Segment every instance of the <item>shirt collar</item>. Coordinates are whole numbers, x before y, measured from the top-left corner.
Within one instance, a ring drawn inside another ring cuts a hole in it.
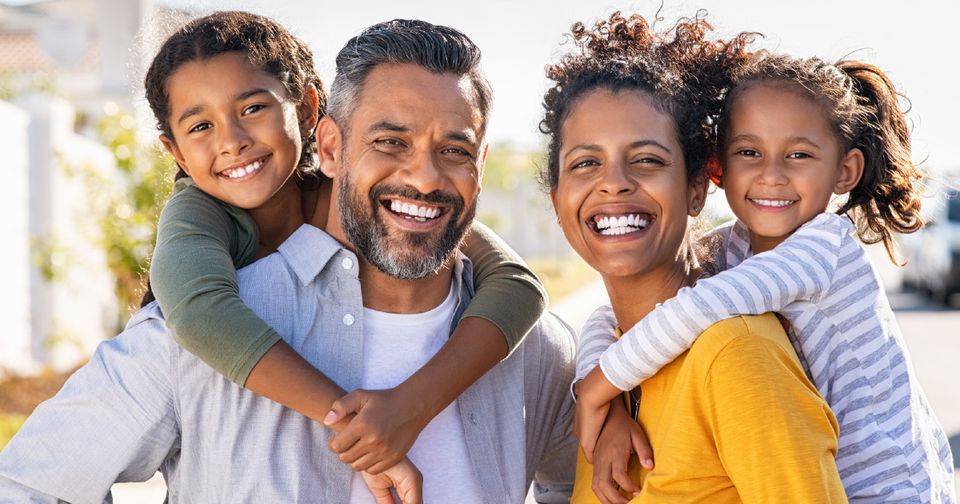
[[[302,285],[307,285],[317,277],[327,264],[344,246],[326,232],[309,224],[303,224],[278,247],[278,251],[298,278]]]

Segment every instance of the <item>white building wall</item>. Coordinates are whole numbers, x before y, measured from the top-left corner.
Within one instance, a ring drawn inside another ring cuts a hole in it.
[[[114,294],[114,279],[107,266],[105,253],[99,245],[99,226],[96,218],[100,188],[94,192],[80,173],[86,169],[109,177],[114,168],[112,157],[106,148],[73,132],[75,111],[67,101],[38,94],[18,98],[17,103],[30,113],[29,138],[29,233],[35,258],[30,270],[30,283],[31,357],[33,361],[61,369],[68,368],[87,356],[102,339],[111,336],[117,319],[117,304]],[[46,263],[54,273],[52,279],[44,276],[36,260]]]
[[[29,115],[21,109],[9,103],[0,101],[0,152],[5,153],[0,188],[0,236],[4,237],[4,245],[0,249],[0,318],[4,325],[4,332],[0,340],[0,368],[20,373],[31,372],[31,333],[29,303],[30,280],[29,272],[31,267],[28,236],[28,135]]]

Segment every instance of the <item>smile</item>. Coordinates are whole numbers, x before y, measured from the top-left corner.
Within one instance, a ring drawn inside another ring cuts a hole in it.
[[[608,215],[599,215],[595,216],[588,222],[592,222],[594,230],[603,236],[615,236],[638,232],[648,227],[650,223],[649,216],[634,213],[632,214]]]
[[[418,205],[406,202],[402,202],[398,200],[386,200],[385,205],[391,212],[404,218],[418,222],[425,222],[433,220],[437,218],[443,213],[442,208],[425,205]]]
[[[792,205],[798,201],[796,200],[786,200],[764,199],[759,199],[749,198],[749,201],[758,206],[765,207],[775,208],[779,208],[786,207]]]
[[[264,156],[249,163],[239,166],[228,168],[219,172],[219,175],[234,180],[250,177],[261,170],[265,164],[268,156]]]

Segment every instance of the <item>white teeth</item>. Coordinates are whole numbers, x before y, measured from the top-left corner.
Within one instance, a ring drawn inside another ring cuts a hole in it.
[[[761,206],[778,207],[784,207],[794,203],[796,200],[783,200],[761,199],[751,199],[751,201]]]
[[[436,207],[420,206],[407,203],[402,203],[396,200],[391,200],[389,208],[392,211],[399,214],[403,214],[419,222],[424,222],[430,219],[436,218],[440,213],[440,209]]]
[[[245,166],[233,169],[226,170],[222,173],[229,178],[234,179],[246,176],[260,169],[263,164],[263,160],[259,160],[251,163]]]
[[[616,216],[598,216],[594,218],[595,225],[602,235],[608,236],[613,235],[621,235],[642,230],[649,225],[649,220],[641,217],[638,213]]]

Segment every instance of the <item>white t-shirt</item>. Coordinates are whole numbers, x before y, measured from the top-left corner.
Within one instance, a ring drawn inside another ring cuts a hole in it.
[[[392,314],[364,308],[363,318],[364,340],[363,349],[363,389],[386,389],[400,384],[430,360],[449,338],[451,325],[456,306],[455,292],[452,287],[450,293],[441,304],[429,311],[418,314]],[[424,475],[424,503],[483,503],[482,495],[478,479],[470,464],[459,410],[455,400],[424,428],[408,453],[409,458]],[[359,474],[353,474],[350,504],[374,504],[373,498]]]

